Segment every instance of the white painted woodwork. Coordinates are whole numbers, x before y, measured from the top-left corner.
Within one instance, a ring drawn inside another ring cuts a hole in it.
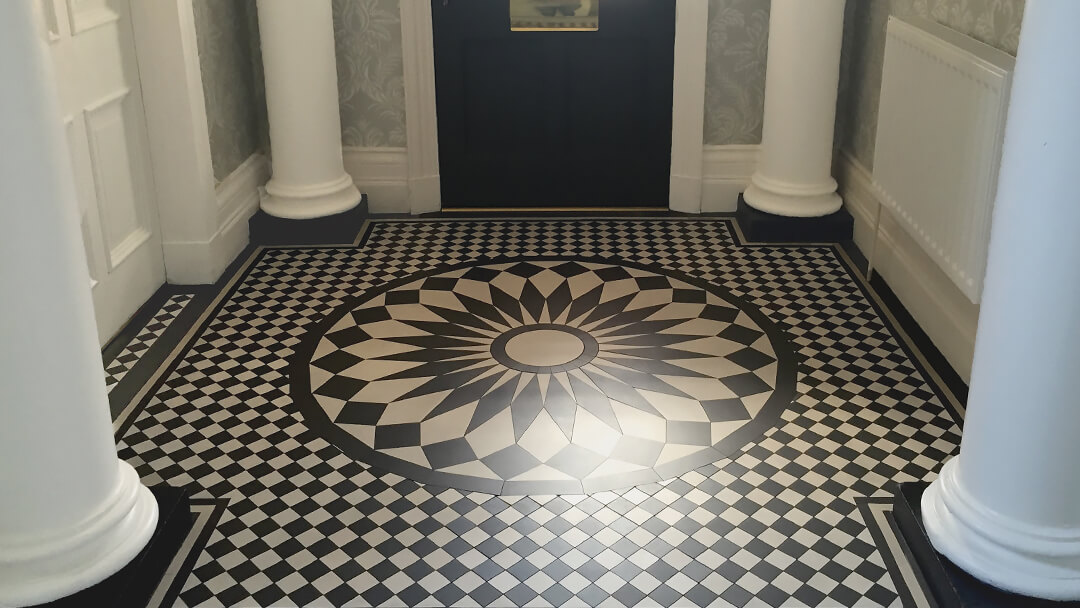
[[[441,210],[441,184],[439,173],[437,114],[436,105],[432,15],[430,0],[400,0],[406,116],[406,134],[408,173],[407,205],[401,211],[417,214]]]
[[[1080,38],[1075,35],[1075,24],[1080,22],[1080,3],[1070,0],[1028,0],[1020,39],[994,215],[966,419],[959,455],[947,463],[922,498],[923,521],[934,547],[973,576],[1001,588],[1026,595],[1058,600],[1080,600],[1080,477],[1075,469],[1079,461],[1080,393],[1080,265],[1080,241],[1074,234],[1080,218],[1074,171],[1080,162],[1080,122],[1075,119],[1080,104]]]
[[[272,157],[272,175],[260,205],[267,214],[283,218],[305,219],[329,216],[352,209],[360,202],[361,196],[343,165],[335,50],[330,0],[257,0]]]
[[[676,3],[676,28],[674,60],[671,162],[669,186],[669,207],[675,212],[700,213],[705,205],[703,198],[703,173],[704,105],[706,82],[706,65],[708,30],[708,0],[681,0]]]
[[[7,153],[0,165],[0,279],[5,291],[0,301],[0,398],[4,411],[0,425],[0,606],[21,607],[49,602],[100,582],[126,565],[149,541],[158,519],[157,503],[131,466],[117,459],[80,226],[81,217],[71,165],[72,154],[65,136],[47,38],[33,12],[41,5],[24,0],[0,3],[0,80],[5,86],[0,99],[0,134]],[[87,121],[93,128],[74,133],[101,140],[101,146],[120,145],[108,140],[118,127],[100,113]],[[135,211],[123,226],[107,238],[128,237],[140,223]],[[111,164],[118,160],[97,158],[103,172],[129,173]],[[108,33],[116,22],[104,22],[80,34]],[[117,242],[97,251],[103,257],[116,256]],[[67,19],[59,21],[61,39],[68,34]],[[126,255],[121,267],[138,254],[137,250]],[[98,289],[116,273],[105,273]]]
[[[811,217],[828,215],[840,209],[842,202],[837,190],[837,182],[831,175],[834,130],[845,0],[773,0],[771,5],[762,140],[758,167],[744,196],[747,205],[764,212],[788,217]]]
[[[128,0],[39,0],[57,82],[81,216],[82,231],[91,276],[99,340],[104,345],[165,280],[165,274],[136,56]]]
[[[865,256],[873,259],[873,272],[883,278],[907,310],[964,381],[970,380],[976,330],[979,316],[979,306],[972,303],[926,252],[921,244],[886,211],[882,190],[874,181],[869,171],[847,153],[841,153],[837,163],[837,175],[845,207],[854,217],[854,242]]]
[[[882,188],[888,210],[973,303],[978,303],[981,293],[1003,140],[1014,59],[1010,55],[934,22],[916,18],[904,20],[892,16],[888,25],[880,107],[878,117],[874,171],[874,179]]]
[[[220,224],[194,18],[192,0],[177,0],[165,2],[133,2],[131,6],[146,115],[167,278],[171,284],[202,284],[214,282],[231,259],[220,259],[221,254],[230,250],[219,243],[228,227]]]

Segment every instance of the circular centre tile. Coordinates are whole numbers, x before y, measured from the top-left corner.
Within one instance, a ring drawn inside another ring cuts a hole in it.
[[[309,332],[298,347],[290,370],[293,397],[308,424],[350,456],[421,482],[494,493],[514,494],[590,492],[663,480],[724,457],[761,435],[790,403],[795,393],[796,362],[787,336],[761,312],[717,286],[657,267],[604,260],[545,259],[480,261],[417,275],[376,288],[342,305]]]
[[[551,329],[535,329],[520,333],[507,341],[505,347],[505,353],[513,361],[527,366],[541,368],[550,368],[564,365],[576,359],[584,352],[585,346],[581,339],[574,335],[564,331]]]

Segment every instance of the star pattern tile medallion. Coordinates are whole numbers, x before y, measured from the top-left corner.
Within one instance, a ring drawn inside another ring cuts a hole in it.
[[[796,394],[796,360],[787,335],[761,312],[717,286],[651,266],[601,259],[529,258],[476,261],[394,281],[347,302],[310,331],[299,346],[291,367],[292,391],[307,423],[352,457],[421,482],[498,494],[556,494],[600,491],[668,479],[727,456],[771,427]]]

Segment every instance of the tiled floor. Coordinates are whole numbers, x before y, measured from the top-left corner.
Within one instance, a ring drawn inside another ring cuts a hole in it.
[[[728,219],[468,220],[373,221],[359,247],[259,249],[154,390],[120,430],[121,456],[135,464],[146,481],[195,486],[204,496],[228,499],[228,506],[186,582],[177,605],[194,606],[585,606],[900,606],[899,596],[855,500],[885,494],[892,481],[930,478],[959,442],[959,430],[943,406],[943,389],[932,387],[836,247],[740,245]]]
[[[168,298],[162,306],[115,358],[106,365],[105,373],[107,390],[111,391],[125,376],[160,337],[171,323],[177,318],[193,297],[193,294],[177,294]]]

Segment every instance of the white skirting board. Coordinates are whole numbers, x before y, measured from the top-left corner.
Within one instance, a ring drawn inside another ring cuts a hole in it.
[[[882,212],[883,196],[867,170],[853,158],[843,152],[838,159],[836,174],[845,206],[855,219],[854,240],[861,252],[873,261],[874,272],[880,274],[912,316],[965,382],[969,382],[980,306],[971,302],[955,283],[894,218],[890,212]]]
[[[256,152],[216,186],[218,228],[212,237],[207,241],[163,242],[168,269],[169,282],[176,284],[213,284],[233,260],[249,243],[248,221],[259,208],[259,192],[269,179],[271,167],[266,156]]]
[[[705,145],[701,211],[705,213],[736,212],[738,196],[745,190],[756,168],[759,149],[759,145]]]
[[[405,148],[380,148],[346,147],[343,152],[345,169],[353,178],[359,190],[368,195],[368,208],[373,213],[410,213],[410,181],[408,177],[408,156]],[[705,213],[732,212],[736,210],[738,195],[745,189],[756,166],[759,145],[710,145],[704,147],[700,210]],[[412,187],[414,191],[429,185],[423,180],[414,180]],[[676,185],[694,192],[697,184],[683,183],[684,179]],[[437,178],[427,181],[437,185]]]
[[[345,169],[353,178],[358,189],[367,196],[368,210],[372,213],[410,213],[408,166],[408,156],[405,148],[381,148],[345,147],[343,151]]]

